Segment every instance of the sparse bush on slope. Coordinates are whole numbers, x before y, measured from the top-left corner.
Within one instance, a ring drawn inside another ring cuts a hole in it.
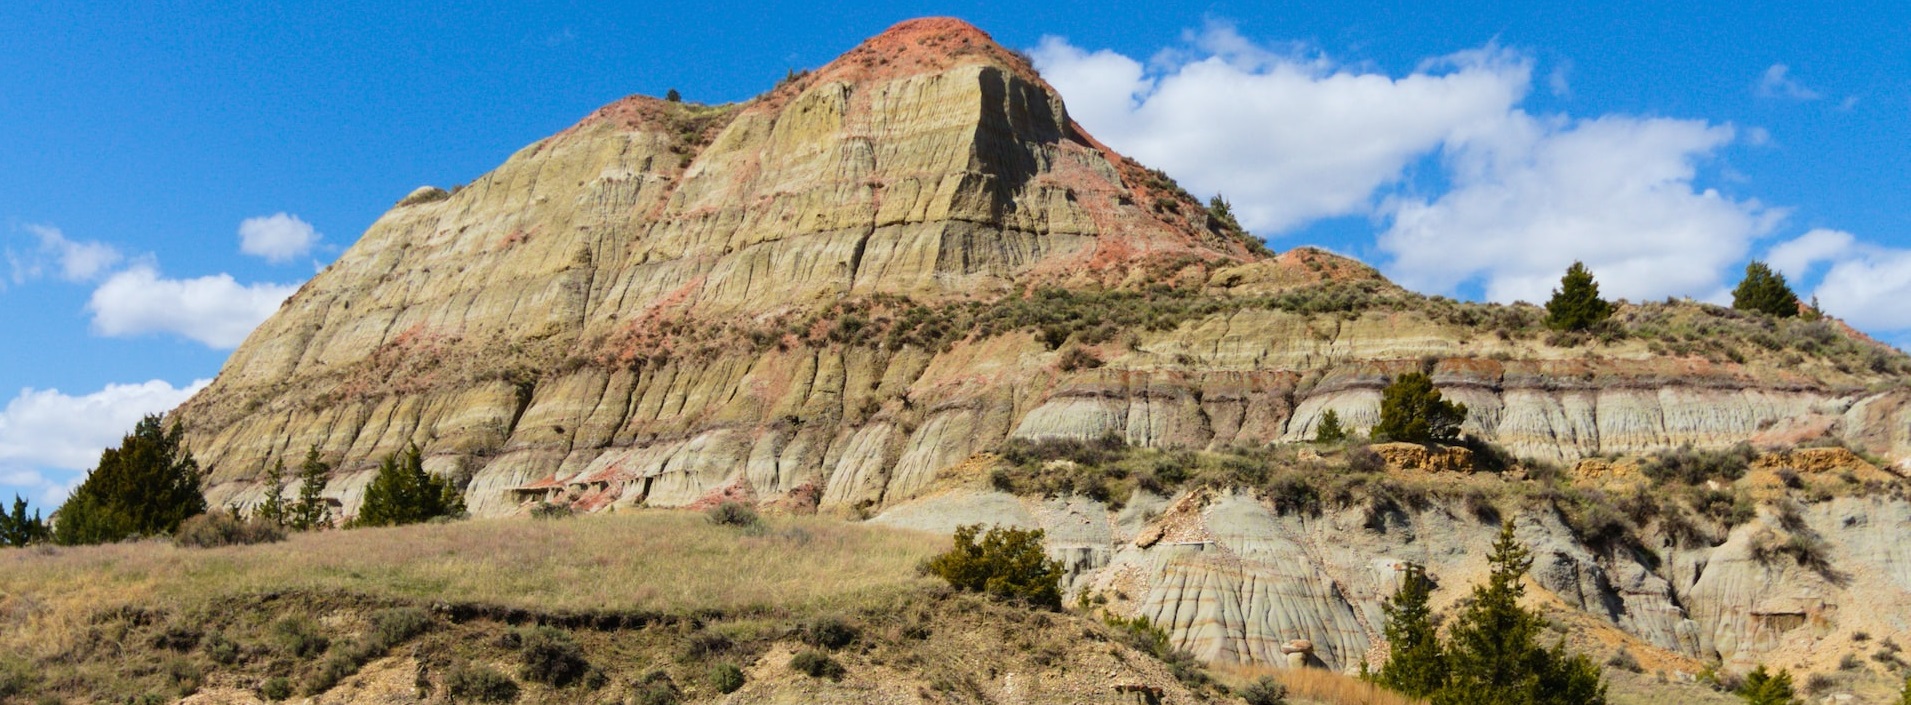
[[[983,535],[981,525],[967,525],[956,529],[953,548],[925,563],[925,571],[944,579],[958,589],[989,594],[1000,598],[1020,600],[1049,609],[1061,609],[1060,581],[1064,573],[1062,565],[1047,556],[1042,545],[1044,531],[999,527],[992,527]]]

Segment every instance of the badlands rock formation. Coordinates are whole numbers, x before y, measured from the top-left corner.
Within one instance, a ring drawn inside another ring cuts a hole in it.
[[[1364,265],[1305,247],[1276,256],[1160,175],[1107,149],[1071,120],[1061,99],[1023,59],[959,20],[908,21],[745,104],[707,107],[633,97],[609,105],[461,188],[413,191],[252,334],[211,385],[178,410],[215,505],[257,503],[264,469],[315,449],[337,468],[327,491],[351,515],[379,459],[417,443],[431,471],[458,479],[475,515],[507,515],[544,500],[590,509],[685,506],[716,494],[846,514],[905,514],[945,473],[1009,439],[1119,437],[1134,446],[1200,448],[1306,440],[1327,408],[1353,430],[1371,426],[1388,376],[1419,367],[1472,411],[1466,429],[1523,456],[1556,463],[1691,444],[1790,443],[1828,436],[1893,460],[1911,455],[1911,415],[1899,357],[1830,324],[1788,328],[1687,302],[1621,306],[1622,337],[1601,341],[1548,340],[1532,308],[1461,304],[1404,293]],[[985,493],[940,506],[934,515],[1041,523],[1077,569],[1078,589],[1115,583],[1205,656],[1282,663],[1281,644],[1304,637],[1323,663],[1344,668],[1373,643],[1393,560],[1469,569],[1487,535],[1473,520],[1421,511],[1403,529],[1346,541],[1349,517],[1282,517],[1245,495],[1131,501],[1122,513],[1067,498],[1042,503]],[[1674,554],[1655,570],[1589,551],[1542,517],[1521,530],[1547,549],[1541,579],[1564,599],[1651,643],[1681,654],[1732,656],[1775,637],[1770,576],[1736,567],[1732,541],[1701,556]],[[1896,581],[1894,533],[1911,508],[1879,498],[1816,504],[1806,516],[1830,536],[1867,536],[1844,549]],[[1144,547],[1134,542],[1150,509],[1185,519]],[[1809,624],[1832,592],[1798,598]]]

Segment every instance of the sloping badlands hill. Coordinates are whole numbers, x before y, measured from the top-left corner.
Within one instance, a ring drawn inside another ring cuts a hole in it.
[[[1087,135],[1028,62],[961,21],[928,18],[905,23],[747,103],[711,107],[628,97],[525,149],[465,187],[411,193],[247,339],[208,388],[175,412],[205,469],[213,504],[256,504],[265,468],[315,448],[338,469],[327,490],[352,514],[378,460],[415,442],[435,473],[457,478],[475,515],[508,515],[541,501],[592,509],[687,506],[717,495],[937,529],[976,520],[1043,525],[1072,565],[1074,594],[1101,595],[1173,627],[1176,640],[1213,659],[1274,662],[1285,639],[1310,638],[1325,665],[1351,668],[1377,641],[1378,608],[1402,559],[1426,563],[1451,586],[1464,585],[1490,532],[1478,517],[1513,517],[1543,554],[1537,580],[1568,611],[1608,627],[1615,644],[1662,654],[1670,671],[1792,655],[1806,663],[1822,640],[1857,631],[1850,606],[1911,596],[1901,533],[1911,518],[1893,462],[1911,456],[1906,357],[1828,320],[1777,320],[1687,301],[1622,304],[1611,329],[1592,337],[1549,334],[1536,306],[1467,304],[1403,291],[1360,263],[1307,247],[1271,255],[1227,217]],[[1308,440],[1326,409],[1358,431],[1372,425],[1388,377],[1419,368],[1472,411],[1465,430],[1525,460],[1487,475],[1426,473],[1396,448],[1390,471],[1376,471],[1362,451],[1263,446]],[[1763,448],[1761,471],[1671,485],[1639,481],[1639,455],[1744,442]],[[1120,449],[1101,459],[1057,456],[1019,465],[990,451],[1107,439]],[[1357,482],[1326,493],[1317,476],[1276,487],[1283,473],[1312,469]],[[1186,469],[1230,459],[1257,472],[1203,475]],[[1866,621],[1878,634],[1911,628],[1911,613]],[[1281,489],[1315,492],[1312,503],[1283,504]],[[1772,560],[1774,546],[1799,548],[1795,564]],[[1805,559],[1820,544],[1833,568]],[[1074,476],[1107,478],[1099,494]]]

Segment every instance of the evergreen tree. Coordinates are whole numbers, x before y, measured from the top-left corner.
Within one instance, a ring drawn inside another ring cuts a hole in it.
[[[53,539],[64,545],[101,543],[174,532],[184,519],[206,512],[198,464],[182,445],[183,429],[176,421],[170,430],[163,429],[159,415],[148,415],[123,439],[120,447],[103,450],[99,464],[56,514]]]
[[[665,98],[666,102],[678,103],[682,101],[680,92],[675,88],[668,88]]]
[[[282,458],[277,458],[266,476],[267,494],[256,511],[256,516],[278,527],[283,527],[288,523],[287,508],[283,498],[284,482],[284,466]]]
[[[16,494],[13,503],[11,513],[0,513],[0,546],[24,546],[50,538],[47,528],[37,509],[31,518],[26,515],[27,502]]]
[[[1438,691],[1446,683],[1448,672],[1446,657],[1438,641],[1429,603],[1431,584],[1422,566],[1408,563],[1401,589],[1382,606],[1387,619],[1384,631],[1389,649],[1389,658],[1373,679],[1379,685],[1416,698],[1426,698]]]
[[[1231,205],[1221,194],[1218,193],[1210,199],[1208,206],[1208,214],[1215,223],[1216,229],[1222,232],[1245,233],[1244,229],[1239,223],[1236,217],[1232,212]]]
[[[1562,331],[1584,331],[1604,321],[1611,316],[1615,307],[1599,296],[1598,285],[1589,271],[1582,262],[1574,261],[1561,280],[1561,287],[1554,290],[1551,298],[1546,305],[1547,313],[1546,324],[1552,329]]]
[[[1798,701],[1795,696],[1792,674],[1783,669],[1774,674],[1770,673],[1764,665],[1760,664],[1746,676],[1744,684],[1735,692],[1750,705],[1795,705]]]
[[[1546,650],[1536,644],[1544,623],[1538,613],[1519,606],[1524,589],[1521,579],[1532,564],[1530,552],[1515,539],[1511,522],[1504,524],[1489,559],[1491,570],[1486,582],[1473,588],[1471,602],[1461,612],[1450,631],[1447,658],[1449,676],[1446,685],[1432,695],[1432,705],[1604,705],[1605,692],[1598,667],[1582,655],[1568,657],[1562,644]]]
[[[1335,410],[1329,409],[1323,413],[1316,432],[1315,441],[1319,443],[1337,443],[1346,440],[1346,433],[1340,422],[1339,416]]]
[[[415,444],[402,453],[389,456],[382,462],[377,474],[366,490],[364,502],[352,525],[356,527],[401,525],[421,522],[440,517],[462,514],[464,510],[463,499],[451,482],[438,479],[423,470],[421,451]]]
[[[1899,696],[1898,705],[1911,705],[1911,676],[1908,676],[1905,681],[1901,689]]]
[[[1782,318],[1798,315],[1798,297],[1788,285],[1783,275],[1773,270],[1763,262],[1755,260],[1747,265],[1744,278],[1733,291],[1733,308],[1737,309],[1764,313]]]
[[[320,459],[316,446],[310,448],[301,466],[298,498],[288,511],[290,525],[294,530],[305,531],[328,527],[331,522],[330,509],[321,495],[329,475],[330,467]]]
[[[1414,372],[1401,375],[1384,389],[1379,421],[1373,430],[1373,437],[1383,440],[1416,443],[1446,442],[1456,438],[1468,412],[1464,404],[1445,401],[1426,373]]]

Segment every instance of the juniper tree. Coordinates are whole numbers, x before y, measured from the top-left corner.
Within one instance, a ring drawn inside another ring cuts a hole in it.
[[[1554,290],[1551,298],[1546,305],[1547,314],[1546,323],[1552,329],[1562,331],[1583,331],[1604,321],[1611,316],[1615,307],[1599,296],[1598,284],[1582,262],[1574,261],[1562,278],[1560,288]]]
[[[1401,588],[1382,605],[1386,620],[1384,631],[1389,651],[1388,660],[1374,677],[1374,681],[1382,686],[1416,698],[1426,698],[1438,691],[1446,683],[1448,672],[1446,657],[1439,643],[1429,604],[1432,584],[1421,565],[1408,563]]]
[[[1446,652],[1449,674],[1445,685],[1432,695],[1432,705],[1605,705],[1605,691],[1599,668],[1583,655],[1567,656],[1562,642],[1551,649],[1539,647],[1537,640],[1544,627],[1540,614],[1518,605],[1525,589],[1521,581],[1533,562],[1529,551],[1515,539],[1512,522],[1504,524],[1489,557],[1490,572],[1486,582],[1473,587],[1470,603],[1460,612],[1450,630]]]
[[[266,476],[267,493],[256,511],[256,516],[279,527],[283,527],[288,523],[287,508],[283,498],[284,482],[284,467],[283,458],[277,458]]]
[[[1467,417],[1468,410],[1464,404],[1445,401],[1425,373],[1413,372],[1400,375],[1383,390],[1379,422],[1373,429],[1373,437],[1381,440],[1416,443],[1446,442],[1457,438],[1460,427]]]
[[[928,572],[944,579],[954,588],[990,594],[1001,598],[1018,599],[1049,609],[1059,609],[1061,605],[1060,582],[1065,574],[1062,564],[1048,557],[1041,543],[1045,534],[1041,529],[1028,530],[1009,527],[991,527],[983,534],[981,524],[960,526],[956,529],[951,549],[930,559],[924,566]]]
[[[56,514],[53,539],[63,545],[106,543],[133,537],[168,534],[176,530],[184,519],[206,512],[198,464],[183,446],[183,429],[176,421],[169,430],[163,427],[160,415],[148,415],[138,422],[133,432],[123,437],[120,447],[103,450],[99,463]]]
[[[364,502],[352,525],[357,527],[374,526],[391,526],[423,522],[440,517],[453,516],[464,513],[462,497],[452,483],[430,475],[422,468],[422,453],[415,444],[400,453],[387,456],[381,463],[378,473],[367,487]]]
[[[1765,313],[1782,318],[1798,315],[1798,297],[1788,285],[1783,275],[1773,270],[1765,262],[1754,260],[1747,265],[1744,278],[1733,291],[1733,309]]]
[[[1315,441],[1319,443],[1337,443],[1346,440],[1346,433],[1340,422],[1338,412],[1332,409],[1328,409],[1323,413],[1316,431]]]
[[[331,522],[330,510],[322,495],[331,468],[320,459],[316,446],[310,448],[301,466],[298,498],[289,511],[289,521],[292,528],[301,531],[314,530],[329,526]]]
[[[24,546],[44,540],[49,537],[48,530],[38,511],[35,511],[32,517],[27,516],[27,501],[16,494],[13,503],[11,513],[0,513],[0,546]]]
[[[1795,696],[1793,678],[1787,670],[1781,670],[1773,675],[1764,665],[1760,664],[1747,674],[1743,684],[1736,692],[1749,705],[1796,705],[1798,701]]]

